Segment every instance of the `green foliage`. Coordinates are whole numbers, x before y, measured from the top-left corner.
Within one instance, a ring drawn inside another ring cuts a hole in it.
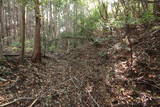
[[[148,11],[147,11],[142,14],[142,18],[140,18],[140,22],[143,23],[149,23],[155,20],[156,19],[152,12]]]
[[[56,49],[56,45],[55,45],[54,41],[51,41],[47,40],[46,36],[44,34],[42,37],[42,47],[41,45],[42,49],[43,52],[47,50],[48,51],[52,52]]]
[[[160,30],[160,25],[156,25],[158,26],[154,26],[151,30]]]
[[[99,21],[100,18],[97,11],[95,9],[92,14],[84,19],[85,23],[85,28],[89,30],[95,30],[97,27],[97,25],[100,20]]]
[[[30,0],[16,0],[23,5],[27,5]]]
[[[94,38],[93,40],[93,44],[99,44],[106,40],[106,38]]]
[[[133,14],[129,14],[129,16],[121,15],[116,17],[116,19],[113,19],[111,22],[110,20],[110,24],[111,24],[115,27],[122,27],[126,25],[127,24],[131,24],[129,25],[134,24],[144,24],[148,23],[148,24],[155,20],[156,18],[150,10],[147,11],[142,13],[141,13],[140,17],[141,16],[140,18],[136,18],[131,15]]]
[[[33,50],[33,40],[26,40],[25,42],[26,52],[29,52]]]
[[[33,50],[33,40],[26,40],[25,43],[25,49],[28,53],[29,52]],[[14,42],[11,44],[12,50],[17,50],[18,51],[19,50],[21,46],[21,42],[17,41],[15,42]]]
[[[143,8],[141,2],[133,0],[127,0],[129,1],[121,0],[117,0],[117,2],[110,4],[109,1],[87,0],[39,0],[40,2],[40,6],[42,10],[43,14],[42,18],[44,19],[44,26],[41,27],[47,27],[44,32],[49,36],[46,36],[48,37],[42,36],[42,50],[45,50],[46,48],[51,51],[56,49],[56,44],[50,41],[52,37],[48,35],[52,35],[56,32],[58,34],[58,38],[75,38],[73,37],[82,38],[93,37],[93,32],[106,30],[108,33],[108,28],[112,27],[112,28],[116,27],[120,28],[125,26],[127,24],[147,24],[155,20],[156,19],[153,14],[153,6],[149,6],[148,10]],[[24,5],[33,11],[33,10],[35,6],[35,0],[17,0],[18,2],[19,3]],[[25,46],[29,49],[27,50],[32,50],[33,42],[34,41],[27,41]],[[74,47],[78,44],[76,40],[71,40],[68,44]],[[100,40],[96,38],[97,39],[93,39],[93,44],[100,44],[104,40]],[[20,47],[20,43],[13,43],[12,45],[15,47]],[[50,16],[52,16],[53,20],[49,20]],[[101,3],[100,2],[104,2],[104,5]],[[112,10],[109,8],[112,7]],[[105,9],[107,9],[108,8],[107,12]],[[67,31],[63,30],[67,29]],[[102,32],[99,33],[102,34]],[[49,13],[52,12],[54,13]],[[104,16],[103,18],[101,17]],[[50,27],[51,29],[48,28]],[[52,30],[54,29],[55,31]]]
[[[93,10],[91,14],[87,17],[83,17],[82,22],[84,22],[84,26],[81,26],[81,31],[82,35],[88,35],[86,36],[90,35],[90,32],[92,32],[97,29],[98,29],[100,21],[101,21],[100,18],[98,11],[96,10],[97,9]]]
[[[103,58],[107,56],[107,52],[105,51],[101,51],[98,53],[100,57],[104,57]]]
[[[55,0],[54,2],[56,7],[58,8],[62,8],[64,5],[64,0]]]
[[[49,46],[48,47],[48,51],[53,52],[56,48],[54,44],[53,44]]]
[[[77,36],[77,35],[71,32],[62,32],[61,34],[61,38],[73,37]]]
[[[33,44],[33,40],[26,40],[25,43],[26,47],[32,48]]]
[[[14,42],[10,45],[13,47],[18,47],[16,48],[21,47],[21,43],[19,42]]]

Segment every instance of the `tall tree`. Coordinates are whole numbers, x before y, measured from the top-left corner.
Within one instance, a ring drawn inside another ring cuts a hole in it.
[[[0,0],[0,22],[1,26],[0,27],[1,27],[0,32],[0,59],[4,58],[3,57],[3,53],[2,50],[3,52],[2,45],[2,39],[4,32],[3,19],[2,21],[3,13],[3,9],[2,11],[3,7],[2,9],[3,3],[2,5],[2,0]]]
[[[39,0],[35,0],[35,17],[36,23],[35,30],[34,45],[34,49],[32,59],[33,62],[41,62],[41,44],[40,29],[41,28],[40,21],[41,23],[40,14],[40,4]]]
[[[154,15],[158,17],[160,17],[160,0],[154,0]]]
[[[23,2],[21,5],[21,26],[20,31],[21,29],[20,33],[21,31],[21,59],[22,63],[24,59],[25,47],[25,5]]]

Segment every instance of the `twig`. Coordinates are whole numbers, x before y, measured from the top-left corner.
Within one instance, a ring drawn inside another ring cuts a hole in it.
[[[7,80],[0,77],[0,81],[6,82]]]
[[[74,76],[71,80],[74,85],[78,90],[79,88],[76,84],[73,79],[75,79],[75,78]]]
[[[13,101],[0,105],[0,107],[4,107],[12,104],[18,101],[23,100],[33,100],[33,98],[27,97],[21,98],[21,97],[17,99],[14,99]]]
[[[72,81],[76,89],[77,87],[78,91],[79,89],[80,91],[81,92],[80,87],[76,85],[76,82],[75,84],[74,79],[77,80],[77,78],[75,77],[72,78],[71,76],[72,80],[70,81]],[[77,91],[77,94],[80,102],[82,103],[82,98],[81,93],[78,93]]]
[[[139,82],[136,83],[146,83],[146,84],[158,89],[160,89],[160,87],[159,86],[150,84],[149,82],[145,80],[142,80]],[[153,81],[152,80],[152,82],[153,82]],[[155,83],[155,82],[154,81],[154,83]]]
[[[97,106],[97,107],[101,107],[100,106],[98,103],[93,97],[90,93],[89,91],[88,93],[90,97]]]
[[[155,31],[151,33],[151,37],[152,36],[156,33],[160,31],[160,30],[155,30]]]
[[[29,107],[33,107],[33,106],[38,100],[38,98],[36,98]]]
[[[17,77],[14,83],[13,83],[9,86],[4,88],[4,89],[8,89],[16,85],[16,84],[19,80],[20,77],[18,75]]]
[[[16,56],[14,57],[19,56],[21,55],[17,54],[2,54],[6,57],[13,57]]]

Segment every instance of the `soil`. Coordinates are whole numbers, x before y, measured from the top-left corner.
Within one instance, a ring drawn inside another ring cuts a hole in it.
[[[133,32],[128,36],[130,40],[134,40],[127,44],[127,39],[124,39],[126,35],[124,36],[106,36],[104,40],[99,42],[92,43],[88,43],[84,45],[66,52],[48,53],[42,60],[41,64],[32,63],[30,57],[26,57],[24,64],[21,64],[19,60],[19,56],[10,56],[5,60],[0,62],[0,107],[69,107],[126,107],[130,106],[137,107],[145,107],[153,106],[157,107],[160,106],[160,37],[160,30],[145,30],[141,32]]]

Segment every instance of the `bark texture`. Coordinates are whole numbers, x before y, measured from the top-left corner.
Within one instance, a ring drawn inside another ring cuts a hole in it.
[[[41,23],[40,14],[40,6],[39,8],[40,5],[39,0],[35,0],[35,6],[36,4],[35,9],[36,25],[35,32],[34,45],[34,49],[32,59],[33,62],[41,62],[41,44],[40,29],[41,28],[40,21]]]

